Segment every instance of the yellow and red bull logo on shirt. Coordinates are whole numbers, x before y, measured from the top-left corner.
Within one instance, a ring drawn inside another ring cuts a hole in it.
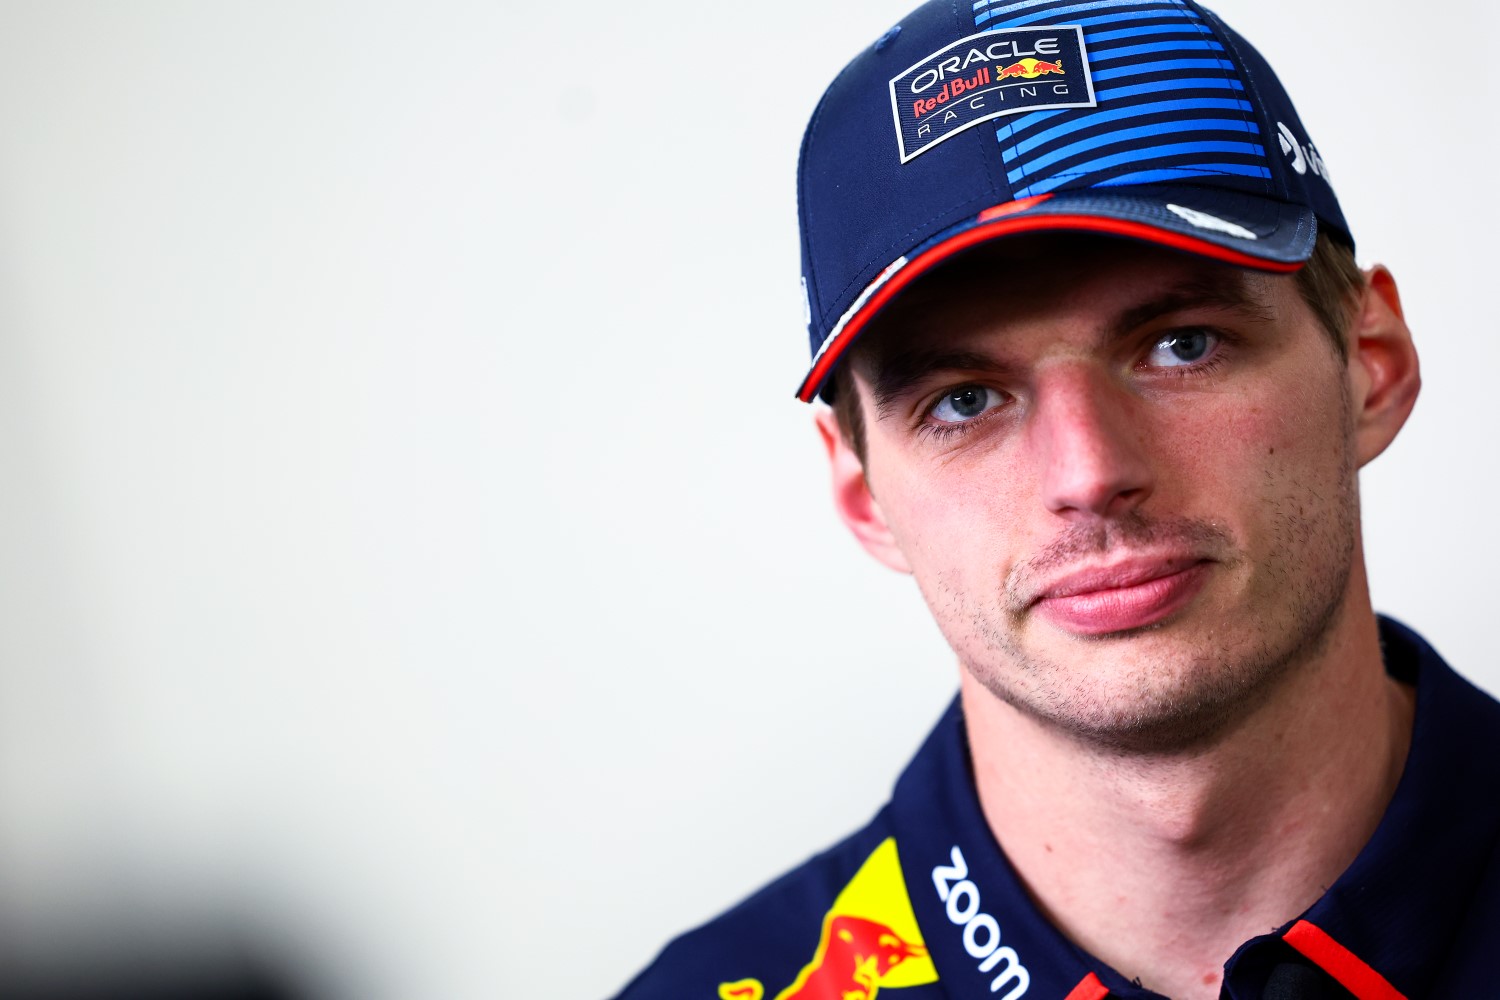
[[[812,957],[792,983],[774,996],[774,1000],[874,1000],[882,991],[935,983],[939,979],[917,924],[900,867],[895,840],[889,837],[874,851],[835,900],[824,918],[820,939]],[[718,1000],[764,1000],[767,991],[759,980],[745,979],[720,984]]]

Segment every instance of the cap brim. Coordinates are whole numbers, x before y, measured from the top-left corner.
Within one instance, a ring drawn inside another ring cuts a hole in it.
[[[870,320],[918,278],[966,249],[1015,235],[1042,232],[1084,232],[1138,240],[1241,267],[1279,273],[1294,273],[1310,258],[1316,245],[1317,221],[1312,210],[1230,191],[1179,188],[1169,189],[1132,188],[1127,192],[1098,188],[1039,197],[997,206],[936,236],[891,264],[861,293],[825,339],[796,395],[806,403],[821,394],[831,402],[827,387],[834,368]]]

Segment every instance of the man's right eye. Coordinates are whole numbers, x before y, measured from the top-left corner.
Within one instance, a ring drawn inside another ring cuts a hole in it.
[[[974,419],[1005,402],[1005,395],[997,390],[979,385],[965,385],[952,390],[939,399],[931,411],[931,417],[942,423],[963,423]]]

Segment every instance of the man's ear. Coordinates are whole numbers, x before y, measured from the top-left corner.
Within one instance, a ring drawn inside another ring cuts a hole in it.
[[[1396,284],[1389,270],[1379,264],[1365,272],[1365,288],[1350,337],[1350,369],[1358,461],[1362,467],[1383,452],[1395,438],[1414,407],[1421,385],[1419,362],[1410,331],[1405,321]]]
[[[911,569],[888,526],[884,516],[869,487],[861,460],[845,439],[832,410],[820,407],[814,418],[829,458],[835,509],[841,519],[868,553],[888,567],[902,573],[911,573]]]

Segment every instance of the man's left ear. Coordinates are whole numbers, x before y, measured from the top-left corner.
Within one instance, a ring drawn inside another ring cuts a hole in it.
[[[1361,467],[1375,458],[1389,446],[1408,418],[1416,402],[1421,383],[1419,362],[1410,331],[1406,324],[1395,280],[1388,269],[1378,264],[1365,273],[1365,287],[1350,337],[1349,369],[1351,378],[1358,461]]]

